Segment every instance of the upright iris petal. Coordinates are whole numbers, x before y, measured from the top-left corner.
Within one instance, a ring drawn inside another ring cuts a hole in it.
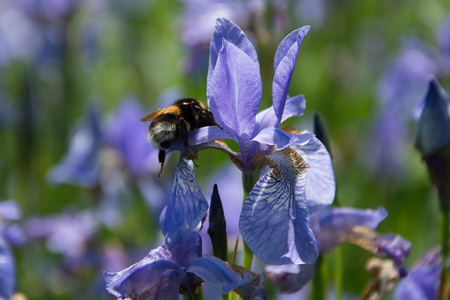
[[[245,201],[240,218],[240,230],[243,237],[252,251],[263,263],[276,265],[281,264],[295,264],[314,263],[318,256],[318,252],[304,196],[300,198],[296,190],[297,182],[301,179],[306,180],[306,171],[308,167],[297,153],[290,149],[285,149],[267,157],[271,169],[257,182]]]
[[[200,188],[196,182],[192,164],[182,158],[180,158],[176,171],[172,191],[169,198],[167,206],[161,218],[161,229],[165,236],[168,245],[175,243],[185,236],[194,231],[206,213],[208,208],[208,204]]]
[[[301,44],[303,40],[310,28],[310,26],[305,26],[290,33],[281,43],[274,58],[274,66],[275,72],[272,89],[273,105],[278,121],[276,125],[277,128],[280,124],[285,107],[285,103],[288,97],[288,91],[292,77],[293,72],[297,59]]]
[[[245,34],[237,25],[230,21],[224,18],[216,19],[216,26],[211,40],[210,49],[210,53],[208,75],[208,82],[212,76],[221,50],[223,45],[223,41],[225,40],[235,45],[250,57],[254,62],[258,63],[257,53],[253,46],[248,39]]]
[[[252,60],[248,55],[236,46],[224,39],[214,71],[208,83],[208,96],[211,110],[216,120],[238,143],[241,149],[245,149],[254,129],[256,115],[259,108],[262,94],[262,85],[259,70],[259,65]]]

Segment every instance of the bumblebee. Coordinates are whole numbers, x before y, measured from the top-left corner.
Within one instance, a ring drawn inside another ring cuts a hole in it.
[[[211,126],[217,126],[222,129],[222,128],[215,120],[210,110],[205,107],[203,103],[195,99],[189,98],[184,98],[176,101],[170,106],[166,108],[160,108],[155,110],[145,117],[140,120],[144,122],[152,121],[149,127],[148,138],[153,147],[160,149],[158,158],[161,165],[161,173],[165,159],[165,151],[180,137],[188,157],[195,157],[190,148],[189,143],[189,133],[194,130],[202,127]]]

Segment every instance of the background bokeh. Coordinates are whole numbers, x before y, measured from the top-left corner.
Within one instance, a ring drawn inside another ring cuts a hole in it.
[[[286,125],[312,130],[313,115],[317,112],[326,126],[331,144],[339,196],[341,205],[362,208],[385,207],[389,214],[377,231],[398,233],[412,242],[412,252],[406,263],[410,267],[428,250],[439,243],[439,217],[438,200],[418,151],[414,149],[415,113],[431,76],[437,77],[443,88],[450,92],[450,2],[446,0],[379,1],[281,0],[220,1],[204,0],[138,0],[134,1],[102,0],[4,0],[0,2],[0,201],[15,200],[22,211],[20,219],[9,223],[3,233],[13,252],[17,269],[17,290],[29,299],[113,299],[105,290],[101,270],[117,271],[140,259],[152,248],[163,243],[158,224],[159,213],[169,192],[177,155],[171,156],[160,178],[157,159],[146,141],[147,124],[139,123],[139,118],[180,97],[192,97],[206,102],[206,81],[209,42],[217,16],[234,20],[248,35],[258,51],[264,90],[261,109],[271,106],[271,84],[273,77],[273,56],[282,38],[296,28],[308,24],[312,27],[302,45],[290,90],[291,95],[304,94],[308,104],[303,117],[288,121]],[[359,295],[370,278],[364,267],[371,255],[353,245],[344,245],[344,288],[350,295]],[[210,180],[228,160],[224,153],[203,150],[199,155],[196,174],[202,190],[211,190]],[[334,257],[330,254],[326,262],[331,282],[333,278]],[[128,128],[125,120],[132,115],[136,123]],[[69,169],[54,170],[67,164]]]

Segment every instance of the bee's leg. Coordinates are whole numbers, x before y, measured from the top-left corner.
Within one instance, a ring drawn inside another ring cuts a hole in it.
[[[165,150],[161,149],[159,151],[158,157],[160,164],[161,162],[161,167],[160,171],[158,175],[160,177],[161,174],[163,170],[163,166],[165,161]]]
[[[180,136],[183,143],[186,154],[186,158],[191,159],[197,158],[195,157],[197,156],[193,153],[191,148],[189,144],[189,131],[187,122],[182,118],[180,118]]]

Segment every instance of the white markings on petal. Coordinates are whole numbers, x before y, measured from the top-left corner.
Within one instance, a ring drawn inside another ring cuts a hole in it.
[[[304,203],[305,199],[298,199],[299,194],[295,190],[300,178],[305,178],[308,167],[300,155],[291,149],[287,148],[266,157],[271,169],[261,177],[247,197],[243,207],[240,219],[240,231],[247,244],[256,256],[264,263],[274,265],[296,263],[294,264],[314,263],[318,255],[315,239],[312,230],[308,210]]]

